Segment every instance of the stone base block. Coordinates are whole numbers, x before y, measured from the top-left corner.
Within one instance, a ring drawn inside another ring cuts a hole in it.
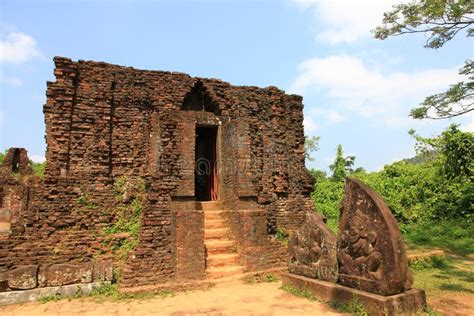
[[[425,292],[421,289],[412,289],[404,293],[388,296],[383,296],[343,286],[339,284],[305,277],[289,273],[282,273],[283,284],[292,286],[300,290],[310,291],[315,297],[324,301],[335,301],[341,303],[349,303],[355,299],[362,303],[370,315],[411,315],[423,309],[426,304]]]
[[[48,287],[40,288],[29,290],[4,292],[0,293],[0,306],[14,304],[36,301],[40,298],[55,295],[59,295],[63,297],[71,296],[75,295],[79,292],[85,294],[89,293],[96,288],[100,287],[103,284],[110,284],[109,280],[103,282],[99,282],[84,284],[75,284],[62,286],[52,287]]]

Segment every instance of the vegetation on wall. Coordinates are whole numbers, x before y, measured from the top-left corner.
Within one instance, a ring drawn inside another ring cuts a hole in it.
[[[103,230],[103,234],[104,238],[103,242],[110,245],[115,256],[120,260],[125,260],[130,252],[139,244],[139,236],[141,215],[146,189],[145,181],[141,178],[133,179],[129,179],[125,177],[120,177],[115,180],[112,188],[116,203],[115,207],[116,211],[116,218],[114,222]]]

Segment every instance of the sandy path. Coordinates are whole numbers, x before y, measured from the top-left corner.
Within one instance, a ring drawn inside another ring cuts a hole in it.
[[[201,290],[179,293],[174,296],[163,298],[159,297],[145,300],[133,300],[122,302],[115,302],[109,301],[99,302],[89,299],[63,300],[44,304],[36,303],[31,303],[19,305],[13,305],[0,308],[0,315],[25,315],[29,316],[38,315],[175,315],[302,315],[341,315],[322,303],[293,296],[279,289],[282,282],[253,284],[252,285],[244,284],[240,281],[219,284],[208,290]]]

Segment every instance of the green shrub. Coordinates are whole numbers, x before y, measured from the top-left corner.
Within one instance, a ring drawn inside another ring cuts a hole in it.
[[[432,223],[437,221],[461,218],[472,225],[474,210],[474,134],[460,131],[457,126],[452,125],[438,137],[432,138],[423,138],[410,131],[411,135],[416,139],[417,157],[386,165],[382,171],[367,173],[360,167],[349,175],[359,179],[380,194],[385,200],[403,229],[405,224],[424,223]],[[337,181],[337,176],[326,177],[326,173],[316,170],[309,170],[315,179],[315,187],[312,196],[316,210],[326,216],[328,220],[328,226],[336,232],[339,216],[339,204],[343,194],[343,181]],[[462,234],[463,230],[456,231],[449,229],[453,234]],[[343,172],[351,172],[351,168]],[[425,235],[419,238],[427,238]]]
[[[34,174],[42,179],[44,178],[44,174],[46,162],[38,163],[36,163],[32,161],[29,162]]]
[[[313,201],[315,206],[316,210],[324,215],[327,219],[327,224],[329,228],[335,232],[337,232],[338,228],[339,216],[339,205],[343,195],[344,183],[340,181],[335,181],[330,178],[326,178],[324,174],[320,174],[315,183],[315,188],[311,195]]]
[[[278,228],[276,233],[276,237],[279,241],[285,245],[289,244],[288,243],[289,234],[287,230],[283,227],[282,228]]]
[[[275,282],[277,282],[279,280],[277,276],[276,277],[273,273],[269,273],[265,276],[266,282],[270,283]]]
[[[117,207],[116,218],[114,222],[103,230],[103,234],[105,237],[103,243],[108,244],[111,240],[108,236],[120,233],[126,233],[128,236],[117,243],[113,244],[112,249],[115,255],[122,261],[126,259],[128,255],[139,243],[139,236],[142,207],[146,185],[144,180],[140,178],[136,181],[134,186],[130,185],[130,184],[125,177],[118,177],[114,183],[112,189],[118,205]],[[130,187],[134,187],[134,198],[126,204],[123,198],[124,194]]]

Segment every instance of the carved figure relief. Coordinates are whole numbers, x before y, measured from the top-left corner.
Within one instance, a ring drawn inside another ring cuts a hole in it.
[[[369,279],[376,280],[380,280],[382,277],[382,254],[375,250],[378,235],[376,231],[369,231],[367,223],[369,222],[369,218],[358,209],[349,223],[349,231],[342,233],[339,250],[341,259],[339,259],[345,263],[341,269],[341,273],[353,274],[363,276]]]
[[[340,274],[339,283],[346,286],[382,295],[390,295],[400,293],[411,288],[412,282],[412,277],[408,267],[404,244],[396,221],[384,200],[375,192],[358,180],[346,178],[345,193],[340,208],[341,213],[339,227],[337,253]]]
[[[324,223],[323,217],[319,214],[313,212],[307,213],[305,222],[301,228],[291,236],[289,243],[289,271],[293,273],[312,278],[315,278],[332,282],[336,282],[338,277],[337,269],[336,250],[336,236],[328,229]]]

